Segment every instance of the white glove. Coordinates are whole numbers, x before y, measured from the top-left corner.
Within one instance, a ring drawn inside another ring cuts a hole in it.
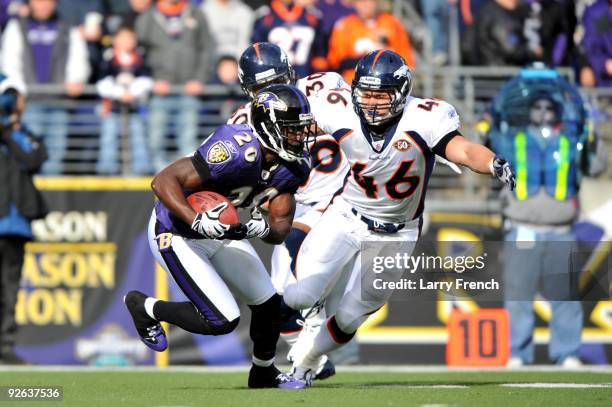
[[[516,185],[515,176],[509,164],[502,156],[496,155],[491,163],[491,173],[501,181],[508,185],[510,188],[510,190],[514,190]]]
[[[216,239],[221,238],[230,227],[230,225],[223,224],[219,220],[220,213],[229,205],[225,202],[224,202],[205,212],[197,214],[191,226],[192,230],[193,230],[209,239]]]
[[[268,223],[261,213],[258,208],[254,207],[251,213],[251,219],[245,225],[247,229],[246,234],[246,238],[250,238],[255,237],[265,238],[268,234],[270,229]]]

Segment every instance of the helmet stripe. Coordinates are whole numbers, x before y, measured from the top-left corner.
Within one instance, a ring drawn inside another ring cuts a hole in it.
[[[378,60],[384,51],[382,49],[378,51],[374,59],[372,64],[371,69],[374,69],[374,67],[376,64]]]
[[[259,46],[260,44],[258,43],[253,44],[253,45],[258,61],[262,62],[262,58],[260,52]]]

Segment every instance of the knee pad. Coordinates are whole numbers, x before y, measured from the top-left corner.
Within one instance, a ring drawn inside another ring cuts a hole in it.
[[[313,307],[319,298],[314,296],[310,294],[302,287],[298,284],[292,284],[286,287],[283,297],[286,304],[295,310],[301,310]]]
[[[238,317],[231,321],[226,321],[220,325],[214,325],[210,324],[207,320],[202,319],[203,330],[203,334],[218,336],[219,335],[224,335],[232,332],[237,326],[241,317]]]
[[[300,229],[295,228],[291,228],[290,232],[284,242],[285,247],[288,251],[291,261],[290,266],[292,274],[295,276],[295,270],[297,255],[302,244],[307,234],[306,232]]]

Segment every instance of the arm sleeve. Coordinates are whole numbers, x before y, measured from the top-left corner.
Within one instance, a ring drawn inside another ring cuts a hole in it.
[[[585,31],[582,44],[585,54],[590,66],[595,72],[597,79],[602,78],[605,72],[605,63],[608,56],[604,49],[603,40],[603,36],[597,33],[595,27],[595,17],[593,14],[592,9],[587,9],[584,14],[583,19],[583,24]]]
[[[207,177],[204,181],[216,183],[226,183],[230,180],[240,176],[241,171],[245,170],[250,171],[250,163],[245,163],[242,157],[241,152],[237,145],[233,143],[232,137],[235,133],[230,126],[224,125],[219,127],[201,144],[193,155],[194,157],[200,156],[194,159],[200,163],[196,169],[202,178],[203,174]],[[202,163],[207,166],[208,171],[204,170]],[[192,160],[194,166],[197,164]]]
[[[106,76],[101,80],[96,83],[96,88],[99,94],[102,98],[106,98],[115,100],[121,97],[123,92],[123,87],[116,84],[114,77],[110,76]]]
[[[134,79],[129,88],[130,92],[133,96],[137,98],[146,97],[152,89],[153,85],[153,81],[151,77],[145,76],[141,76],[143,77],[138,77]]]
[[[353,114],[352,106],[349,92],[340,92],[332,90],[323,90],[314,95],[310,103],[312,112],[317,122],[319,129],[326,134],[332,134],[338,129],[343,128],[350,119],[348,116]],[[337,103],[330,103],[328,98],[333,93],[340,93],[340,97],[346,102],[346,105],[340,101]]]
[[[24,166],[29,172],[36,172],[47,158],[47,152],[44,144],[40,138],[36,137],[31,134],[21,130],[13,131],[9,130],[5,130],[2,135],[3,138],[11,152]]]
[[[446,157],[445,153],[446,147],[451,140],[457,136],[462,136],[460,132],[457,130],[455,130],[442,137],[438,142],[432,149],[433,152],[437,155],[445,159],[446,159]]]
[[[460,119],[454,107],[448,103],[443,101],[437,101],[438,105],[433,107],[430,113],[423,111],[422,115],[433,115],[431,119],[426,116],[423,117],[423,123],[437,123],[434,125],[427,124],[427,131],[424,131],[425,139],[428,145],[432,150],[447,136],[459,131],[460,123]],[[450,138],[444,142],[448,143]]]
[[[211,174],[208,165],[205,160],[202,156],[199,150],[194,153],[191,159],[193,165],[199,175],[201,179],[202,184],[208,182],[211,178]]]
[[[24,76],[23,57],[22,59],[24,45],[23,42],[23,37],[20,28],[19,23],[17,19],[11,19],[8,23],[2,35],[2,44],[1,48],[2,52],[2,70],[6,76],[13,78],[25,83]]]
[[[70,37],[67,63],[66,68],[66,82],[86,83],[90,75],[90,70],[87,47],[77,28],[71,28],[69,35]]]

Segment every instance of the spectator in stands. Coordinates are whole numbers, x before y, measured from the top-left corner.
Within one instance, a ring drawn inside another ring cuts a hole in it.
[[[7,79],[4,75],[0,75],[0,137],[0,314],[0,364],[24,364],[23,360],[16,354],[14,348],[17,331],[15,316],[15,308],[23,264],[25,243],[32,239],[31,220],[45,216],[46,208],[39,192],[32,183],[32,176],[40,167],[46,157],[44,144],[40,138],[36,137],[20,124],[19,118],[23,108],[24,100],[23,96],[24,86]]]
[[[573,35],[576,25],[576,19],[573,1],[557,0],[534,0],[529,3],[530,9],[529,15],[525,22],[525,35],[531,48],[541,47],[543,52],[541,60],[550,66],[570,65],[573,48]]]
[[[588,65],[584,67],[580,77],[583,79],[583,85],[607,87],[612,86],[612,0],[599,0],[584,11],[582,22],[585,31],[582,45]],[[583,78],[590,77],[588,81]]]
[[[352,81],[356,64],[361,57],[374,50],[384,48],[393,50],[402,56],[410,68],[415,68],[415,63],[411,43],[408,35],[400,21],[390,13],[382,11],[380,7],[380,0],[354,0],[355,13],[341,19],[337,22],[332,32],[329,45],[328,61],[330,69],[340,72],[348,83]]]
[[[30,16],[13,19],[9,22],[2,37],[2,69],[6,75],[28,84],[52,84],[63,85],[67,94],[73,98],[82,94],[84,85],[89,78],[90,70],[86,45],[77,28],[72,28],[56,15],[56,0],[29,0]],[[65,108],[57,107],[57,102],[52,103],[42,97],[37,97],[36,102],[29,103],[24,115],[24,120],[34,133],[44,135],[50,158],[43,166],[43,174],[60,174],[64,168],[62,164],[66,150],[68,114]]]
[[[328,44],[331,33],[335,24],[338,20],[355,12],[355,10],[352,5],[352,0],[299,0],[298,3],[304,6],[309,6],[317,8],[321,12],[322,20],[321,28],[326,39],[324,43]]]
[[[239,58],[243,50],[248,47],[254,20],[254,13],[252,9],[244,4],[241,0],[208,0],[201,5],[203,12],[207,19],[211,34],[214,39],[216,48],[216,54],[219,56],[230,55],[237,59]]]
[[[538,41],[529,41],[525,36],[525,21],[529,12],[529,8],[518,0],[495,0],[486,3],[480,7],[475,18],[476,30],[475,41],[472,45],[477,52],[476,64],[493,66],[516,65],[521,66],[543,57],[543,50]]]
[[[105,21],[105,28],[108,35],[103,41],[103,45],[109,45],[111,42],[111,36],[115,34],[120,27],[135,27],[135,23],[138,16],[145,11],[151,6],[152,0],[130,0],[127,2],[124,0],[108,0]]]
[[[534,363],[533,331],[534,327],[533,299],[539,291],[550,304],[552,312],[549,357],[554,362],[567,368],[581,365],[578,357],[583,319],[583,313],[576,286],[578,267],[572,254],[576,249],[576,235],[573,226],[579,215],[578,192],[582,175],[596,175],[604,170],[607,162],[603,145],[587,131],[584,103],[578,91],[553,71],[539,67],[523,71],[503,88],[495,98],[493,114],[495,120],[491,134],[492,147],[495,152],[504,155],[513,166],[517,175],[515,191],[502,191],[502,206],[508,229],[505,241],[523,241],[532,242],[522,251],[517,243],[504,260],[504,293],[510,318],[511,356],[509,367]]]
[[[168,119],[171,111],[176,119],[174,132],[177,138],[179,155],[186,155],[193,151],[198,144],[198,114],[200,106],[198,99],[208,78],[214,51],[214,42],[210,34],[206,20],[201,10],[186,0],[158,0],[154,5],[138,17],[136,25],[139,42],[145,51],[145,63],[150,67],[154,81],[153,94],[150,105],[149,131],[150,145],[155,170],[159,171],[169,163],[166,151],[167,144],[164,139],[168,132]],[[171,85],[182,85],[181,94],[171,94]]]
[[[131,27],[120,27],[113,39],[113,47],[107,50],[104,55],[104,62],[101,70],[102,78],[97,84],[98,93],[103,99],[100,145],[97,167],[97,172],[101,174],[117,174],[121,172],[119,154],[121,149],[120,140],[121,136],[129,137],[131,168],[132,174],[141,175],[152,173],[145,134],[145,128],[141,110],[142,103],[152,89],[153,81],[142,57],[137,51],[137,36]]]
[[[216,84],[229,85],[239,85],[238,70],[238,62],[236,58],[232,55],[222,55],[218,60],[215,80],[212,82]]]
[[[440,66],[445,64],[448,60],[449,26],[449,8],[453,7],[457,4],[457,0],[420,0],[421,11],[425,20],[431,39],[431,58],[429,62],[434,65]]]
[[[251,42],[270,42],[276,44],[286,52],[291,63],[299,77],[305,77],[313,72],[326,70],[327,66],[325,57],[327,53],[326,40],[321,29],[321,15],[319,11],[311,7],[305,7],[293,0],[272,0],[269,7],[265,6],[257,10],[257,16],[252,33]]]
[[[60,19],[67,22],[72,27],[78,27],[80,33],[87,45],[89,58],[89,63],[92,70],[90,77],[92,84],[99,77],[98,67],[100,66],[102,55],[102,46],[101,42],[103,31],[103,15],[104,9],[102,0],[57,0],[57,12]]]

